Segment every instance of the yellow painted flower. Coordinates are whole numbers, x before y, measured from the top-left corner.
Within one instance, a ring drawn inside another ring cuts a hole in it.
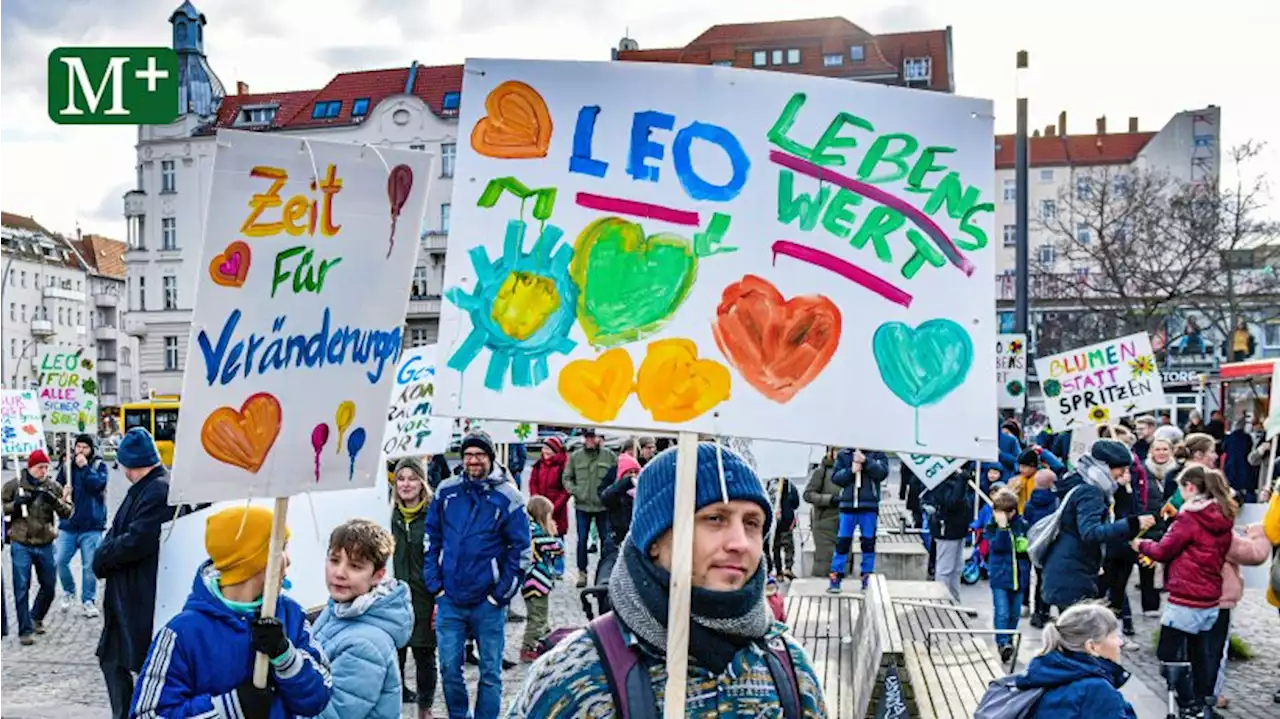
[[[1130,361],[1129,365],[1134,376],[1139,377],[1143,377],[1154,373],[1155,369],[1155,364],[1153,358],[1149,355],[1142,355]]]
[[[1092,422],[1101,424],[1109,422],[1110,414],[1108,407],[1097,406],[1090,409],[1088,413],[1088,417]]]

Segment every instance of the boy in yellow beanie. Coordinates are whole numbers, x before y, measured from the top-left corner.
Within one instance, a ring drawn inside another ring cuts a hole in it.
[[[208,716],[243,717],[247,719],[287,719],[317,716],[328,704],[332,691],[328,661],[322,649],[313,641],[303,608],[284,594],[277,599],[276,616],[260,617],[273,515],[268,508],[257,506],[227,508],[207,518],[205,543],[209,559],[197,571],[192,590],[182,611],[155,635],[133,698],[132,716],[183,717]],[[271,661],[267,689],[255,688],[252,679],[256,652],[265,653]],[[281,558],[281,580],[289,564],[286,553]]]

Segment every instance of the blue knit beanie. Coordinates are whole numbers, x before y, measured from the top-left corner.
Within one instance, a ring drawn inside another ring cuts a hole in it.
[[[134,427],[125,433],[117,448],[116,461],[121,465],[127,468],[142,468],[154,466],[161,462],[156,446],[151,434],[143,427]]]
[[[695,511],[723,500],[726,493],[729,500],[744,500],[756,502],[764,511],[766,532],[772,525],[773,509],[758,476],[742,457],[730,449],[707,441],[698,444],[697,457]],[[638,480],[629,537],[633,545],[647,555],[651,545],[673,526],[677,465],[677,447],[671,447],[654,457],[643,469]],[[722,488],[720,467],[722,462],[724,483]]]

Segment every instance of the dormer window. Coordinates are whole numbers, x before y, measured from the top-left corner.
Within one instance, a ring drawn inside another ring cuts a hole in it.
[[[909,82],[916,81],[929,81],[931,78],[931,58],[927,57],[916,57],[914,58],[906,58],[903,62],[903,71],[904,79]]]
[[[338,117],[341,111],[342,101],[320,101],[315,103],[313,108],[312,119],[330,119]]]
[[[849,53],[851,61],[856,62],[862,62],[865,58],[865,50],[864,46],[859,44],[860,45],[851,45],[849,49]]]
[[[352,109],[352,117],[361,117],[367,115],[371,98],[358,98],[353,102]]]
[[[456,92],[446,92],[443,97],[443,110],[456,112],[458,110],[460,102],[460,93],[455,91]]]
[[[268,125],[272,123],[277,112],[278,106],[274,105],[256,106],[245,107],[241,109],[235,124],[239,126],[252,125]]]

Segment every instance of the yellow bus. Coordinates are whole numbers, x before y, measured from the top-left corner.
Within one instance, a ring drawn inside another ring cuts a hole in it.
[[[120,427],[123,433],[135,427],[142,427],[150,431],[154,438],[163,464],[167,467],[172,466],[176,429],[179,413],[180,399],[178,395],[161,395],[153,392],[148,400],[121,405]]]

